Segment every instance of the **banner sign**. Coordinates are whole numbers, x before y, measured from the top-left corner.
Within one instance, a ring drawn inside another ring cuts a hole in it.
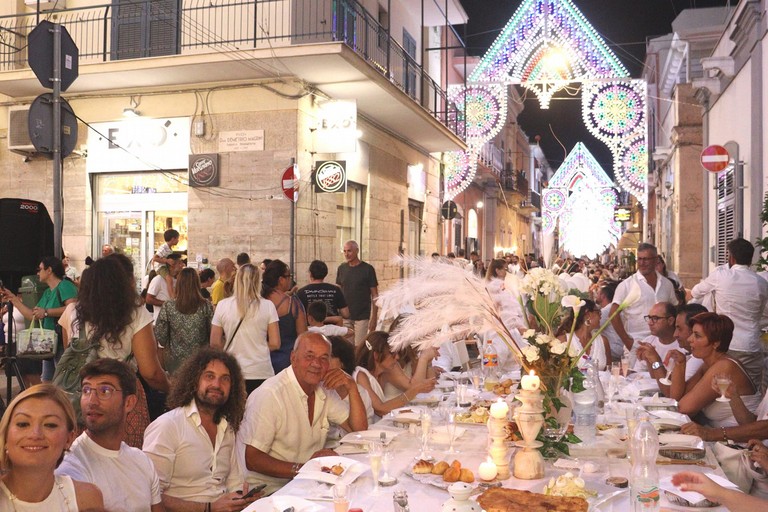
[[[195,155],[189,155],[189,185],[192,187],[215,187],[219,186],[220,177],[219,170],[219,154],[197,154]]]

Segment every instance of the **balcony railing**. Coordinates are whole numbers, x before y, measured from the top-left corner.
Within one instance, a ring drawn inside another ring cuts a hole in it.
[[[528,181],[523,172],[507,168],[501,173],[501,179],[502,187],[507,190],[519,193],[527,198],[529,192]]]
[[[253,49],[273,49],[281,47],[328,42],[342,42],[444,125],[463,139],[465,134],[463,119],[454,103],[447,98],[446,93],[411,55],[355,0],[185,0],[133,0],[128,2],[51,11],[42,14],[51,21],[64,25],[79,48],[80,64],[171,55],[220,52],[235,61],[250,57],[242,52]],[[33,13],[0,17],[0,72],[27,68],[28,33],[37,25],[37,15]],[[272,68],[273,64],[248,61],[248,65],[260,68]]]
[[[478,157],[481,163],[492,170],[497,176],[500,176],[504,167],[504,152],[491,142],[486,142],[480,149]]]

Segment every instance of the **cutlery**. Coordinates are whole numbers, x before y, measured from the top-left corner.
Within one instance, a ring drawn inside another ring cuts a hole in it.
[[[598,499],[593,503],[591,505],[590,510],[596,510],[598,506],[599,506],[616,497],[624,493],[629,492],[629,489],[624,489],[622,490],[616,491],[608,494]]]
[[[659,465],[692,465],[704,467],[711,469],[717,469],[715,465],[709,464],[705,461],[673,460],[658,460],[655,462]]]

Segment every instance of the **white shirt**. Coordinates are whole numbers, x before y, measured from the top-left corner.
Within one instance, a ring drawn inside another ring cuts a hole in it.
[[[322,326],[309,326],[307,331],[313,332],[317,332],[322,334],[326,336],[347,336],[349,332],[348,328],[330,324],[326,324]]]
[[[97,444],[84,432],[75,440],[60,466],[54,471],[58,475],[68,475],[75,480],[93,483],[102,491],[105,509],[111,512],[146,512],[153,505],[160,503],[162,498],[159,479],[150,458],[142,451],[122,443],[119,450],[110,450]]]
[[[683,352],[680,348],[678,341],[674,340],[669,344],[663,344],[657,336],[652,335],[643,339],[642,342],[649,344],[655,349],[661,360],[663,362],[667,354],[672,350],[676,350]],[[633,369],[638,372],[650,372],[650,367],[646,361],[638,359]]]
[[[235,335],[227,350],[236,356],[241,367],[245,380],[266,379],[274,375],[267,339],[268,328],[269,324],[278,322],[278,314],[272,301],[265,299],[260,299],[257,305],[253,301],[239,328],[237,326],[242,318],[238,311],[235,297],[230,297],[220,301],[216,307],[212,321],[213,325],[221,327],[224,332],[224,346],[226,347],[233,334]]]
[[[640,298],[632,305],[621,311],[620,317],[627,333],[633,340],[641,340],[650,335],[650,329],[643,317],[647,315],[653,305],[660,302],[667,302],[676,306],[678,302],[671,282],[656,271],[656,289],[652,288],[639,271],[617,285],[613,303],[619,305],[627,297],[633,280],[639,285],[641,292]],[[635,351],[637,347],[634,344],[631,350]]]
[[[190,404],[172,410],[162,415],[148,426],[144,435],[143,451],[150,457],[158,474],[162,491],[170,496],[185,500],[202,503],[214,501],[226,493],[242,489],[242,478],[235,451],[235,434],[223,417],[217,426],[215,445],[211,444],[210,438],[202,425],[201,418],[194,400]]]
[[[151,295],[161,301],[166,301],[171,299],[167,284],[163,276],[157,275],[151,281],[147,290],[147,295]],[[154,306],[153,319],[156,321],[160,311],[161,306]],[[175,287],[176,280],[174,277],[173,282]]]
[[[734,265],[729,268],[721,266],[690,290],[695,301],[702,301],[707,295],[711,295],[713,300],[713,311],[728,316],[734,322],[734,331],[729,350],[748,352],[757,352],[762,351],[760,323],[768,300],[768,282],[745,265]]]
[[[245,415],[237,437],[238,459],[247,482],[252,484],[267,483],[266,493],[270,493],[282,487],[289,480],[274,477],[247,470],[245,463],[245,446],[249,445],[279,460],[304,463],[317,451],[323,448],[331,423],[341,424],[348,420],[349,408],[336,393],[327,393],[321,386],[315,390],[314,415],[311,426],[308,421],[309,408],[307,395],[298,383],[292,367],[288,367],[275,376],[267,380],[248,397],[245,409]]]
[[[602,335],[608,339],[612,358],[613,361],[619,361],[623,354],[625,348],[623,343],[611,323],[608,323],[602,333]],[[606,323],[610,317],[611,311],[611,303],[601,309],[601,325]]]

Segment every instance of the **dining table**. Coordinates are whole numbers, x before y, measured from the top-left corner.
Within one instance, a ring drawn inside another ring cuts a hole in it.
[[[551,480],[569,472],[583,479],[587,487],[598,495],[589,499],[589,511],[614,512],[631,511],[629,487],[619,488],[605,483],[610,476],[622,476],[629,480],[631,472],[630,459],[620,454],[629,450],[624,409],[631,407],[642,409],[642,399],[630,389],[631,399],[623,402],[620,395],[605,405],[604,412],[597,417],[598,425],[612,427],[605,430],[598,429],[593,441],[569,445],[569,454],[545,461],[543,478],[529,480],[512,477],[486,484],[479,481],[478,469],[480,464],[488,460],[489,432],[487,425],[482,423],[457,423],[452,447],[456,453],[449,453],[450,436],[446,435],[447,419],[446,410],[457,407],[455,393],[444,383],[431,394],[418,397],[408,408],[412,415],[403,415],[395,411],[369,426],[369,431],[359,434],[359,442],[343,443],[337,447],[339,455],[355,463],[356,469],[353,481],[346,480],[349,500],[349,508],[358,508],[365,512],[390,512],[399,510],[393,503],[394,493],[405,490],[411,511],[439,511],[450,496],[441,478],[425,478],[413,474],[414,465],[423,454],[422,436],[418,418],[422,408],[430,411],[431,425],[427,454],[436,461],[459,461],[462,467],[471,469],[475,476],[473,499],[491,485],[540,493]],[[335,511],[330,481],[320,481],[309,478],[295,478],[271,496],[255,502],[246,511],[269,511],[285,512],[278,503],[291,503],[290,498],[300,498],[306,507],[293,507],[293,512]],[[706,452],[703,459],[692,461],[659,459],[657,463],[661,489],[672,489],[670,481],[673,474],[682,471],[697,471],[725,478],[708,444],[700,441],[695,444]],[[377,438],[385,431],[384,459],[387,473],[397,481],[391,485],[375,487],[369,464],[368,440]],[[669,501],[662,490],[661,495],[661,511],[691,511],[692,507],[681,506]],[[472,400],[499,400],[498,396],[481,389],[474,389]],[[501,398],[511,405],[509,420],[513,420],[516,387],[510,395]],[[509,453],[512,460],[517,447],[510,441]],[[727,509],[715,506],[704,509],[713,512],[720,512]],[[659,409],[648,407],[652,415]],[[621,386],[627,386],[631,381],[623,381]]]

